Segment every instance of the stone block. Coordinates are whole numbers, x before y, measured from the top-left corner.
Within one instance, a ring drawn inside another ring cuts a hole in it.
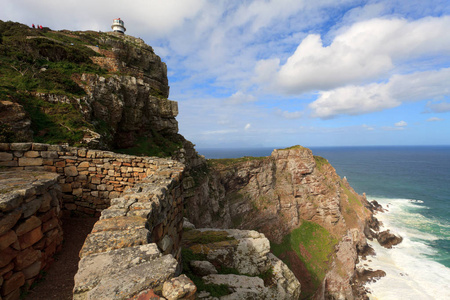
[[[0,153],[0,161],[9,161],[13,160],[13,155],[11,153],[1,152]]]
[[[42,166],[43,164],[43,158],[39,157],[40,158],[34,158],[22,157],[20,158],[19,159],[19,166]]]
[[[24,157],[33,158],[39,157],[40,155],[39,151],[28,151],[24,153]]]
[[[34,250],[34,249],[30,247],[20,252],[14,259],[15,265],[14,269],[17,270],[21,270],[29,266],[41,258],[41,251],[37,250]]]
[[[183,274],[178,277],[170,279],[164,283],[162,292],[163,296],[167,299],[179,299],[194,300],[197,288],[193,282],[184,274]]]
[[[64,160],[60,160],[62,161],[58,161],[54,162],[55,167],[60,168],[64,168],[65,166],[66,165]]]
[[[72,187],[71,183],[65,183],[61,184],[61,189],[63,193],[71,193],[72,191]]]
[[[78,166],[78,168],[88,168],[90,167],[90,163],[88,161],[85,161],[81,162]]]
[[[118,217],[100,220],[95,223],[93,228],[92,233],[104,231],[111,231],[139,229],[145,228],[147,220],[143,218],[138,217],[134,217],[118,216]]]
[[[0,166],[5,167],[18,167],[18,161],[14,160],[10,161],[6,161],[0,162]]]
[[[41,151],[41,157],[45,159],[55,159],[59,157],[57,152],[55,151]]]
[[[5,249],[15,242],[17,240],[17,236],[15,232],[12,230],[11,230],[6,233],[0,236],[0,251],[4,250]]]
[[[42,197],[43,199],[42,203],[39,209],[37,210],[40,212],[47,212],[51,207],[52,196],[47,192],[48,193],[44,193]]]
[[[29,232],[19,237],[19,241],[21,249],[24,249],[29,247],[30,246],[31,246],[37,242],[43,237],[43,234],[40,226]]]
[[[10,149],[14,151],[27,151],[31,149],[31,143],[11,143],[10,145]]]
[[[67,203],[63,206],[68,210],[72,210],[70,211],[74,210],[77,210],[77,205],[72,203]]]
[[[78,175],[78,171],[76,167],[74,166],[69,166],[64,168],[64,172],[66,176],[76,176]]]
[[[92,176],[90,180],[92,184],[100,184],[101,182],[101,178],[97,176]]]
[[[140,228],[135,230],[134,229],[122,231],[105,231],[93,233],[90,233],[86,239],[84,244],[80,252],[80,258],[96,253],[106,252],[107,251],[140,245],[148,243],[148,230],[144,228]]]
[[[38,227],[42,224],[41,220],[37,217],[35,216],[31,216],[31,217],[27,219],[22,223],[17,226],[15,231],[18,236],[20,236]]]
[[[32,150],[39,151],[46,151],[48,146],[47,144],[37,143],[33,143],[32,146]]]
[[[17,191],[11,191],[0,195],[0,211],[4,212],[11,211],[16,208],[20,206],[20,205],[24,200],[24,195],[21,193]]]
[[[33,200],[29,202],[22,205],[21,207],[23,211],[23,218],[27,218],[31,216],[36,213],[41,206],[43,201],[43,197],[38,197]]]
[[[9,294],[15,290],[21,287],[25,282],[25,277],[23,273],[21,272],[17,272],[12,275],[9,279],[4,281],[1,291],[2,296],[8,295]]]
[[[14,291],[7,295],[3,296],[3,300],[19,300],[21,296],[21,291],[19,287],[18,289],[14,290]]]
[[[29,279],[34,277],[38,275],[41,270],[42,263],[41,261],[37,261],[35,262],[26,268],[22,270],[23,273],[25,277],[25,279]]]
[[[39,220],[40,218],[41,222],[45,222],[51,219],[51,218],[56,216],[57,215],[56,208],[54,208],[49,211],[39,216]]]
[[[0,278],[3,278],[3,274],[4,275],[8,273],[14,269],[14,262],[11,261],[10,263],[5,266],[1,268],[0,269]],[[5,276],[6,278],[8,277],[6,276]],[[0,286],[1,288],[1,284]]]
[[[22,211],[21,209],[17,209],[5,215],[2,215],[4,216],[0,218],[0,235],[2,235],[14,227],[21,216],[22,215]]]
[[[58,228],[59,224],[59,220],[55,217],[53,217],[53,218],[46,222],[42,224],[42,232],[46,232],[53,229]]]
[[[170,254],[147,262],[132,266],[126,269],[110,274],[106,274],[92,286],[87,287],[81,287],[75,280],[74,295],[74,299],[108,299],[113,300],[124,299],[128,299],[142,291],[147,289],[162,288],[163,283],[171,278],[175,275],[178,265],[176,260]]]

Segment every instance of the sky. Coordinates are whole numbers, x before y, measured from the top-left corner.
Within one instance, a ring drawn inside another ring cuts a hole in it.
[[[330,146],[411,145],[450,145],[450,0],[268,0],[264,1],[208,0],[97,0],[93,1],[77,0],[1,0],[0,20],[10,20],[26,24],[41,24],[55,30],[92,30],[109,31],[113,19],[119,17],[125,22],[126,34],[142,38],[167,65],[171,99],[178,102],[179,110],[178,121],[181,134],[201,148],[285,147],[299,144],[307,147]]]

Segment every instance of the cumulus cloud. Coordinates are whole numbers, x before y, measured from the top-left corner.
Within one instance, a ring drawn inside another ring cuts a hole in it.
[[[406,122],[402,120],[403,121],[400,121],[394,124],[396,127],[406,127],[408,125],[407,122]]]
[[[436,101],[438,102],[429,101],[427,104],[427,108],[429,112],[440,113],[449,112],[450,110],[450,103],[445,101]]]
[[[444,119],[436,117],[432,117],[428,119],[427,118],[427,122],[432,122],[443,121]]]
[[[440,70],[434,71],[417,72],[412,74],[402,75],[395,75],[386,83],[376,83],[360,86],[347,86],[319,93],[319,97],[308,106],[312,111],[312,116],[325,119],[329,119],[343,114],[350,115],[359,115],[395,107],[404,102],[408,102],[419,101],[425,99],[436,99],[441,97],[450,95],[450,88],[448,84],[450,81],[450,68],[445,68]],[[445,111],[447,103],[432,103],[427,106],[433,110]],[[447,108],[450,110],[450,103]]]
[[[275,87],[288,94],[300,94],[307,91],[318,90],[329,90],[343,85],[364,83],[385,76],[395,68],[397,64],[424,56],[430,56],[440,54],[448,54],[450,50],[450,36],[447,31],[450,26],[450,16],[432,18],[428,17],[414,21],[409,21],[402,19],[373,19],[356,23],[337,35],[329,45],[324,45],[321,36],[317,34],[310,34],[299,44],[296,50],[283,65],[274,66],[275,60],[261,61],[256,67],[256,73],[267,72],[256,76],[261,79],[268,78],[275,78]],[[275,73],[269,74],[276,69]]]
[[[303,111],[296,111],[292,112],[288,111],[284,111],[280,109],[276,109],[278,110],[275,110],[276,115],[280,116],[286,119],[299,119],[305,116]]]
[[[238,91],[229,97],[226,101],[227,103],[234,104],[240,104],[249,102],[253,102],[257,100],[255,96],[246,94],[241,91]]]

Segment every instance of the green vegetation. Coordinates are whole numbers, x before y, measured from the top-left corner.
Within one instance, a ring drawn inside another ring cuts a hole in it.
[[[153,129],[151,131],[151,136],[144,136],[139,138],[136,142],[134,147],[129,148],[125,148],[114,150],[117,152],[126,154],[130,155],[145,156],[170,157],[175,152],[182,147],[181,141],[178,142],[176,136],[164,136],[160,133]]]
[[[235,158],[217,159],[208,159],[208,165],[212,167],[219,166],[231,166],[235,164],[257,160],[263,160],[269,158],[267,157],[258,157],[244,156],[246,157],[239,158]]]
[[[304,264],[311,275],[314,287],[316,290],[324,278],[328,267],[328,261],[334,250],[334,246],[338,241],[326,229],[315,223],[304,220],[300,227],[294,230],[289,234],[284,237],[282,243],[280,244],[271,243],[271,251],[278,257],[290,251],[294,251]],[[285,263],[289,265],[289,261]]]
[[[305,147],[299,145],[296,145],[282,149],[276,149],[279,150],[284,150],[299,149],[305,149]]]
[[[0,95],[8,95],[11,90],[22,92],[30,92],[34,91],[72,96],[81,96],[85,94],[84,90],[75,83],[72,78],[73,74],[89,73],[106,74],[106,70],[102,69],[91,61],[90,57],[100,55],[91,49],[84,46],[88,41],[67,36],[67,34],[58,32],[51,32],[47,29],[43,30],[33,30],[22,24],[11,22],[0,22],[0,33],[2,40],[0,47],[0,89]]]
[[[344,192],[347,196],[350,204],[352,205],[356,205],[361,207],[362,205],[362,204],[354,193],[353,193],[341,182],[340,181],[340,185]]]
[[[230,294],[230,291],[227,285],[205,284],[199,276],[195,275],[190,266],[190,262],[196,260],[206,260],[206,254],[195,254],[192,250],[183,248],[182,251],[182,257],[183,273],[191,279],[197,287],[197,291],[204,291],[209,292],[212,297],[219,297]]]
[[[317,168],[321,171],[323,166],[325,165],[329,165],[329,161],[324,158],[320,156],[313,156],[316,163]]]
[[[87,39],[74,37],[62,32],[53,32],[46,28],[39,30],[34,30],[25,25],[9,21],[7,22],[0,21],[0,98],[20,103],[31,118],[31,127],[34,133],[35,141],[49,144],[63,143],[78,146],[84,134],[84,128],[94,129],[92,125],[85,121],[80,111],[71,104],[63,103],[49,103],[38,97],[33,96],[33,92],[62,95],[67,96],[70,102],[76,103],[75,98],[85,95],[85,92],[73,79],[76,74],[87,73],[106,74],[106,70],[102,69],[91,61],[90,57],[99,55],[95,51],[83,45],[91,43]],[[3,124],[0,129],[2,140],[13,142],[13,138],[9,129]]]

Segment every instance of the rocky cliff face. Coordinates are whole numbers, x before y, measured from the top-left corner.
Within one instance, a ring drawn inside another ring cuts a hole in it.
[[[118,150],[129,154],[155,156],[171,156],[180,160],[190,166],[201,163],[191,143],[178,134],[178,124],[175,118],[178,113],[177,103],[168,99],[169,91],[166,66],[150,47],[140,39],[125,35],[113,33],[39,30],[33,30],[22,24],[0,21],[0,34],[3,38],[0,48],[1,73],[6,75],[0,79],[0,97],[2,109],[21,112],[12,118],[7,114],[0,114],[0,130],[6,134],[3,142],[16,142],[35,141],[45,143],[67,143],[71,145],[108,150]]]
[[[324,288],[317,293],[317,297],[330,297],[351,299],[352,293],[350,282],[355,272],[358,249],[363,249],[366,244],[364,229],[371,212],[366,208],[367,202],[364,196],[356,194],[345,179],[341,179],[330,164],[323,158],[313,156],[311,150],[297,146],[287,149],[274,151],[270,157],[260,158],[245,158],[234,161],[226,160],[218,160],[210,161],[210,168],[202,173],[197,173],[190,179],[185,179],[185,184],[192,187],[188,193],[186,202],[188,218],[197,226],[206,227],[252,229],[263,233],[272,242],[272,246],[291,244],[291,248],[286,248],[277,252],[288,264],[302,283],[302,290],[309,290],[309,295],[313,294],[321,284]],[[297,238],[295,233],[298,228],[303,233],[309,232],[318,239]],[[321,257],[315,257],[314,252],[327,252]]]

